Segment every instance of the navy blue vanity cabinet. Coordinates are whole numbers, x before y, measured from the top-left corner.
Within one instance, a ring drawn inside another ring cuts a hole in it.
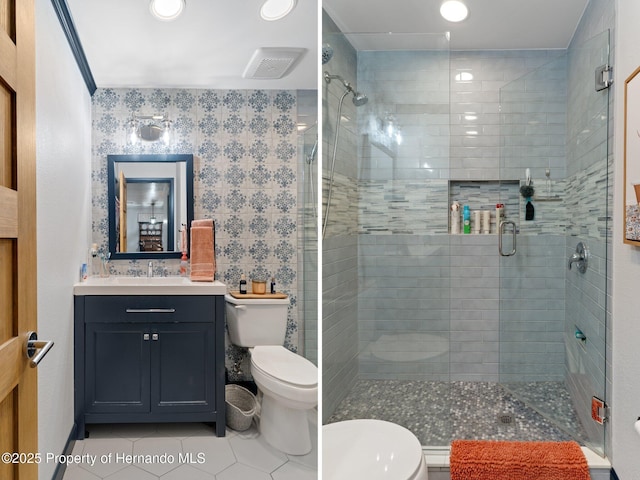
[[[75,296],[75,412],[78,439],[84,438],[86,423],[167,422],[216,422],[216,435],[225,436],[224,375],[224,297],[219,295],[124,295]]]

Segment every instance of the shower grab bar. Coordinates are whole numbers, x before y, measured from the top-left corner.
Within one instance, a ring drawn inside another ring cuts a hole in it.
[[[506,220],[500,222],[498,232],[498,242],[499,252],[501,256],[511,256],[515,255],[516,251],[516,236],[517,230],[515,222]],[[511,252],[505,253],[503,250],[503,234],[505,229],[504,227],[509,223],[512,227],[512,231],[513,247]]]

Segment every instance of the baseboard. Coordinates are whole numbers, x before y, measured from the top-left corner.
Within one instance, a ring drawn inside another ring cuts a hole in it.
[[[73,450],[77,436],[76,434],[77,430],[77,424],[74,423],[65,445],[62,455],[70,455]],[[63,480],[64,475],[66,470],[66,463],[59,463],[58,464],[54,473],[52,480]]]

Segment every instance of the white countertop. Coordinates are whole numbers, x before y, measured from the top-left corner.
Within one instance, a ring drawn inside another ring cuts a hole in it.
[[[195,295],[225,295],[227,291],[226,285],[217,280],[212,282],[192,282],[189,278],[176,276],[162,277],[138,277],[112,276],[107,278],[90,277],[85,281],[74,284],[73,291],[74,295]]]

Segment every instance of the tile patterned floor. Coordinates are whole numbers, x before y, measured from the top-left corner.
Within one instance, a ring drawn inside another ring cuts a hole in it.
[[[500,384],[483,382],[442,382],[387,380],[359,380],[330,418],[329,422],[361,418],[372,418],[389,421],[403,426],[413,432],[423,445],[449,445],[453,439],[479,439],[541,441],[564,441],[573,439],[583,444],[586,435],[574,410],[568,392],[562,395],[563,384],[552,385],[548,382],[542,382],[544,399],[553,412],[565,419],[553,423],[533,409]],[[511,414],[514,420],[509,426],[499,422],[499,417],[506,413]],[[529,397],[534,396],[535,385],[527,385]]]
[[[317,480],[317,423],[311,418],[311,432],[313,440],[313,452],[303,456],[286,455],[267,444],[254,425],[243,433],[228,429],[225,438],[216,438],[213,427],[205,424],[113,425],[93,425],[88,427],[90,434],[89,438],[75,443],[73,454],[81,456],[82,463],[68,466],[63,480],[278,480]],[[136,456],[136,462],[124,455]],[[92,458],[96,462],[91,465]]]

